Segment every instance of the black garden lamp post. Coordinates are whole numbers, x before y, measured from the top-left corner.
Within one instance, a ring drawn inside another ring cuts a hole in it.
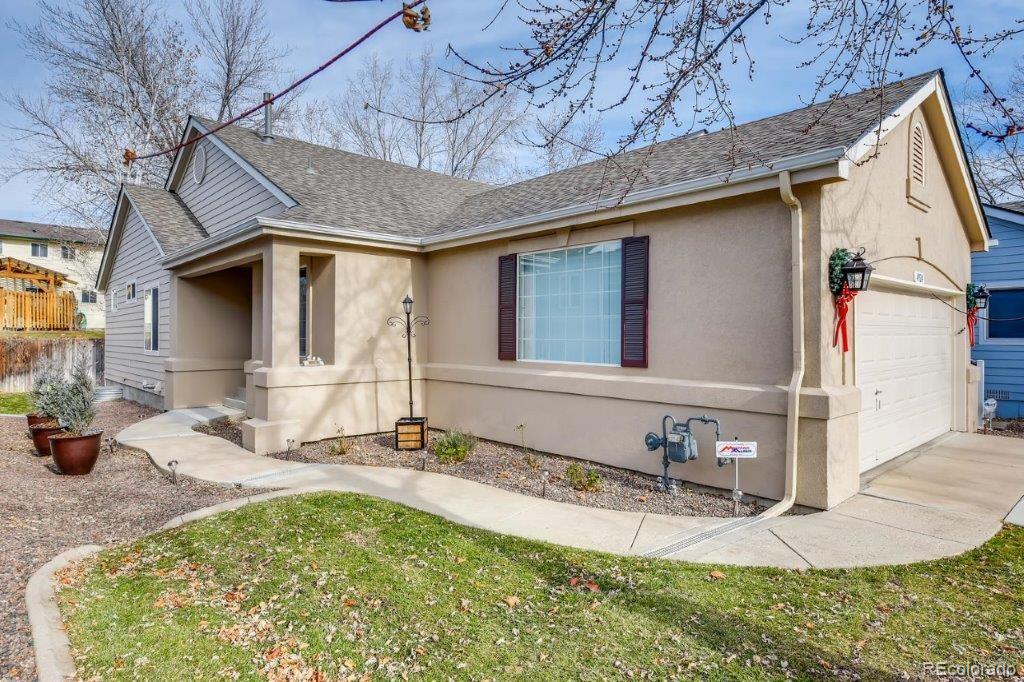
[[[402,335],[407,341],[408,394],[409,398],[409,417],[398,420],[396,424],[396,449],[421,449],[426,447],[426,437],[427,431],[426,418],[415,418],[414,411],[412,372],[411,340],[415,335],[414,329],[416,325],[428,326],[429,318],[424,315],[413,317],[412,313],[414,301],[408,294],[402,302],[405,317],[393,316],[387,319],[388,326],[399,327],[402,331]]]
[[[863,249],[853,256],[847,263],[842,266],[841,271],[842,275],[849,290],[857,292],[868,290],[870,278],[874,268],[870,263],[863,258]]]
[[[987,308],[990,296],[990,294],[985,285],[981,285],[975,290],[974,295],[975,305],[978,310],[983,310]]]

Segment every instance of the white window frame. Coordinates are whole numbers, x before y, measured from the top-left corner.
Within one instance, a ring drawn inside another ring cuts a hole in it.
[[[137,281],[133,279],[126,282],[124,286],[124,299],[126,303],[136,300],[138,291]],[[131,296],[129,296],[129,287],[131,292]]]
[[[44,242],[30,242],[30,253],[32,257],[37,258],[49,258],[48,251],[48,243]],[[35,253],[36,247],[40,247],[40,250],[43,252],[42,255],[38,255]]]
[[[987,308],[984,310],[979,311],[978,322],[977,337],[980,342],[986,345],[1001,346],[1020,346],[1024,345],[1024,338],[989,338],[989,324],[987,318],[991,309]],[[1010,289],[1024,289],[1024,280],[1009,280],[1005,281],[999,281],[992,283],[986,281],[986,286],[990,292],[994,291]]]
[[[118,287],[116,286],[106,292],[105,293],[107,299],[110,303],[110,312],[112,313],[118,311],[117,295]],[[113,291],[113,295],[109,295],[109,291]]]
[[[516,299],[515,303],[516,319],[516,362],[529,363],[563,365],[572,365],[602,367],[621,367],[621,328],[622,324],[620,311],[620,335],[619,339],[620,363],[593,362],[569,360],[553,360],[524,358],[520,356],[520,336],[522,329],[520,324],[519,309],[521,292],[519,282],[523,256],[531,256],[545,253],[610,244],[619,244],[621,251],[622,239],[607,239],[601,241],[570,245],[518,253],[516,260]],[[620,282],[620,304],[622,294]]]
[[[77,251],[74,246],[66,245],[61,245],[61,258],[64,260],[74,260],[77,256]]]
[[[145,288],[143,300],[144,304],[143,315],[143,346],[145,354],[154,355],[160,355],[160,325],[159,321],[160,311],[160,290],[158,285]]]
[[[94,304],[98,302],[98,292],[95,290],[82,289],[80,292],[80,303],[87,304]],[[87,294],[91,294],[93,299],[92,301],[85,301],[84,299]]]

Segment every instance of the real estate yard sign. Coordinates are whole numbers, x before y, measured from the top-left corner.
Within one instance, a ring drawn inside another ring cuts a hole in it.
[[[716,441],[716,457],[720,459],[744,459],[757,457],[757,442],[729,441]]]

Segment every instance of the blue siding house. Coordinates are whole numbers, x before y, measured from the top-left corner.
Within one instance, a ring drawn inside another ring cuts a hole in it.
[[[1024,417],[1024,321],[1013,318],[1024,318],[1024,201],[995,206],[984,205],[993,241],[988,252],[972,253],[972,282],[988,285],[991,295],[988,310],[982,312],[978,323],[976,330],[976,344],[972,351],[972,359],[984,361],[985,381],[985,396],[998,400],[997,416],[1012,419]]]

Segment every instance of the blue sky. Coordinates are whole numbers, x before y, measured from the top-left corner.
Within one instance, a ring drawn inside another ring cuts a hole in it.
[[[314,80],[307,90],[307,96],[320,97],[342,93],[347,76],[358,66],[361,56],[374,51],[384,58],[400,59],[429,45],[440,55],[449,42],[473,58],[499,57],[497,46],[511,41],[521,28],[511,15],[482,32],[501,0],[435,0],[429,4],[435,22],[429,33],[413,34],[396,23],[384,29],[357,52]],[[807,3],[798,0],[776,12],[769,26],[758,20],[750,22],[747,37],[756,62],[753,82],[747,79],[745,70],[739,69],[734,73],[732,98],[736,115],[740,122],[802,106],[804,100],[812,95],[814,70],[797,68],[809,51],[781,40],[779,36],[796,36],[806,19]],[[318,64],[389,13],[398,4],[397,0],[338,4],[315,0],[267,0],[270,24],[277,40],[293,49],[286,65],[297,74]],[[4,0],[0,33],[0,72],[5,76],[4,91],[34,92],[47,74],[23,55],[16,36],[6,25],[10,19],[31,22],[37,13],[34,0]],[[35,197],[35,184],[28,178],[16,178],[0,187],[0,217],[44,221],[52,209],[43,197]],[[980,31],[999,29],[1010,17],[1021,16],[1019,0],[966,0],[957,7],[960,20]],[[899,65],[908,74],[944,67],[954,97],[965,83],[968,72],[951,47],[937,44]],[[987,76],[997,83],[1006,82],[1015,60],[1024,54],[1024,41],[1006,45],[996,57],[982,61]],[[629,121],[629,110],[622,109],[605,116],[606,141],[613,143]],[[10,123],[14,115],[6,105],[0,102],[0,124]],[[180,2],[164,0],[171,15],[182,16]],[[609,86],[619,86],[608,78]]]

